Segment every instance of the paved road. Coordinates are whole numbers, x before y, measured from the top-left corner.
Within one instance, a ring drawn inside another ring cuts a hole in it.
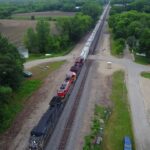
[[[108,56],[106,57],[101,55],[99,56],[91,56],[88,58],[93,59],[94,59],[98,61],[110,61],[112,62],[112,66],[113,68],[113,63],[120,64],[124,66],[125,67],[126,75],[126,82],[128,89],[128,93],[129,99],[132,115],[133,126],[134,130],[135,142],[136,146],[136,150],[149,150],[150,148],[150,126],[145,109],[144,102],[144,98],[141,92],[139,81],[140,73],[143,71],[150,71],[150,66],[146,66],[134,63],[131,59],[126,58],[120,59],[115,58],[110,56],[109,58]]]

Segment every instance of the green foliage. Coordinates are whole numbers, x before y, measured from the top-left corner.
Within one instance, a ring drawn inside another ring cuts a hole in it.
[[[141,75],[142,77],[150,79],[150,72],[141,72]]]
[[[24,37],[24,43],[26,47],[27,48],[28,48],[31,53],[49,53],[54,54],[62,52],[68,50],[69,47],[74,43],[80,40],[83,35],[85,35],[85,33],[91,29],[92,24],[92,20],[90,16],[84,15],[82,13],[78,13],[73,17],[62,17],[57,19],[57,26],[60,33],[61,34],[55,35],[54,35],[50,33],[50,27],[48,22],[43,20],[38,21],[36,26],[36,30],[35,31],[31,28],[28,29],[27,32]]]
[[[97,20],[102,11],[102,7],[96,3],[92,2],[88,2],[90,3],[85,3],[82,8],[83,15],[84,14],[89,16],[93,19],[93,23],[94,25]]]
[[[75,42],[79,41],[84,34],[88,31],[90,30],[91,26],[92,20],[90,16],[84,15],[81,13],[77,13],[74,17],[70,18],[67,17],[58,19],[58,21],[57,25],[60,30],[61,34],[64,34],[68,36],[68,38],[72,41],[70,42]]]
[[[121,39],[114,39],[112,35],[111,39],[112,37],[111,42],[111,53],[116,56],[122,56],[123,55],[123,51],[125,47],[125,43],[124,39],[120,38]]]
[[[150,13],[150,1],[148,0],[112,0],[111,3],[113,7],[112,6],[111,15],[115,10],[118,14],[120,12],[132,10],[135,10],[139,12],[143,12]],[[119,5],[116,5],[117,4]]]
[[[145,53],[147,57],[150,57],[150,36],[150,15],[145,13],[141,13],[134,11],[129,11],[127,12],[123,12],[125,13],[111,15],[111,16],[109,19],[109,24],[112,29],[113,33],[115,38],[122,38],[126,40],[130,47],[130,49],[132,49],[141,53]]]
[[[129,10],[136,10],[140,12],[145,12],[150,13],[150,1],[148,0],[137,0],[133,1],[133,2],[129,4],[128,9]]]
[[[0,86],[0,103],[1,105],[5,103],[8,103],[11,97],[12,91],[13,90],[9,87]]]
[[[150,64],[150,59],[146,57],[140,56],[139,56],[134,53],[135,62],[141,64],[145,65]]]
[[[141,52],[145,52],[147,57],[150,58],[150,28],[145,28],[142,33],[140,38],[139,39],[139,51]]]
[[[104,134],[104,142],[102,148],[104,150],[119,150],[123,148],[123,139],[125,135],[127,135],[131,137],[133,145],[133,150],[134,148],[134,139],[132,129],[131,119],[130,114],[130,109],[128,105],[127,92],[127,90],[124,81],[124,74],[122,71],[118,71],[113,74],[112,83],[112,90],[111,99],[113,103],[113,108],[112,113],[107,123]]]
[[[130,49],[134,50],[132,49],[136,48],[137,41],[135,37],[136,36],[129,36],[127,39],[127,44],[129,45]]]
[[[29,28],[26,33],[24,37],[24,43],[26,46],[26,48],[30,51],[28,52],[37,53],[37,38],[36,34],[32,28]]]
[[[12,88],[14,90],[16,89],[20,86],[22,79],[23,61],[20,56],[20,55],[17,50],[13,45],[8,42],[8,40],[0,35],[0,85],[3,86],[8,86]]]
[[[10,100],[7,104],[3,103],[2,107],[0,109],[0,123],[1,121],[0,128],[0,133],[1,133],[7,129],[10,125],[18,112],[20,112],[23,107],[23,103],[27,97],[28,98],[41,84],[41,81],[39,80],[25,80],[27,81],[23,82],[22,86],[15,92],[13,92],[13,97],[11,97],[11,102]],[[10,93],[10,89],[9,91],[8,95]]]
[[[50,33],[50,27],[49,23],[43,20],[39,20],[41,21],[38,21],[36,27],[37,41],[37,47],[39,52],[41,53],[45,53],[47,49],[48,40]]]

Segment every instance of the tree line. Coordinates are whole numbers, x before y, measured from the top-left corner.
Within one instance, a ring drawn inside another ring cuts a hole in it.
[[[112,8],[110,12],[111,15],[117,13],[122,13],[124,11],[137,10],[135,11],[141,12],[150,13],[150,1],[148,0],[123,0],[125,1],[119,0],[113,0],[111,1],[112,7]]]
[[[16,1],[4,2],[2,3],[1,1],[0,10],[0,19],[9,18],[11,19],[11,15],[14,14],[19,13],[36,12],[45,11],[58,10],[65,11],[80,12],[83,5],[85,5],[87,3],[98,3],[96,4],[101,5],[105,2],[102,0],[93,0],[92,2],[88,0],[75,1],[65,0],[41,0],[35,1],[37,0],[31,1],[24,0],[22,1]],[[76,6],[79,6],[79,9],[76,9]]]
[[[83,35],[92,29],[92,28],[96,22],[102,10],[102,8],[101,7],[96,5],[96,3],[90,3],[85,5],[82,9],[82,13],[78,13],[73,17],[62,17],[57,19],[56,23],[57,29],[59,32],[59,34],[55,35],[51,33],[50,28],[49,22],[47,21],[41,20],[37,22],[36,29],[30,28],[28,29],[24,39],[24,43],[27,49],[32,53],[52,53],[50,54],[59,53],[65,51],[67,51],[70,46],[75,43],[79,41]]]
[[[116,7],[113,7],[111,12],[110,15],[109,21],[109,25],[112,29],[113,34],[113,38],[117,41],[119,46],[121,45],[123,47],[118,48],[118,54],[121,53],[122,53],[125,43],[126,40],[129,46],[134,52],[145,53],[147,57],[150,57],[150,14],[145,12],[140,12],[139,7],[136,7],[136,10],[132,10],[126,11],[128,10],[122,10],[120,13],[120,7],[117,6],[117,10]],[[142,3],[144,6],[146,0]],[[139,1],[137,1],[133,3],[139,3]],[[136,11],[137,10],[139,11]]]

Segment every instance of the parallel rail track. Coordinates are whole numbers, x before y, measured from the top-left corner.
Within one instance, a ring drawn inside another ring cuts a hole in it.
[[[86,70],[84,74],[83,80],[81,81],[81,85],[76,96],[74,103],[72,107],[72,109],[69,115],[69,117],[66,124],[64,131],[59,144],[58,150],[65,150],[66,145],[70,134],[73,123],[75,119],[76,114],[81,98],[81,97],[84,87],[88,74],[90,68],[92,64],[92,60],[87,60],[86,63]],[[93,54],[95,53],[95,49],[97,45],[98,40],[100,36],[104,23],[105,22],[109,7],[108,9],[107,7],[106,14],[105,12],[104,17],[100,26],[93,42],[91,46],[89,54]]]

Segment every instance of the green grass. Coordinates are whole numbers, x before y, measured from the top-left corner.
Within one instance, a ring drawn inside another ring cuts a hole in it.
[[[131,137],[133,144],[134,142],[131,119],[130,114],[130,109],[128,103],[127,94],[127,90],[124,81],[124,74],[122,71],[118,71],[113,74],[112,83],[112,93],[110,97],[113,103],[113,108],[112,115],[111,115],[106,127],[104,135],[104,139],[103,146],[102,145],[103,150],[119,150],[123,149],[123,139],[125,135],[127,135]],[[134,144],[133,145],[134,147]]]
[[[141,64],[145,65],[150,64],[150,58],[145,57],[136,55],[134,53],[135,61],[135,62]]]
[[[150,72],[141,72],[141,75],[142,77],[150,79]]]
[[[42,64],[40,68],[38,67],[40,66],[31,68],[32,74],[33,72],[33,77],[29,78],[30,79],[25,79],[18,91],[16,91],[13,95],[12,99],[9,102],[9,103],[2,106],[1,105],[0,112],[0,121],[1,119],[0,128],[0,133],[2,133],[8,129],[18,113],[21,112],[24,107],[25,102],[26,102],[31,95],[41,86],[45,78],[58,68],[65,63],[65,61],[61,61],[61,62],[48,63]],[[49,67],[45,69],[45,66]]]

